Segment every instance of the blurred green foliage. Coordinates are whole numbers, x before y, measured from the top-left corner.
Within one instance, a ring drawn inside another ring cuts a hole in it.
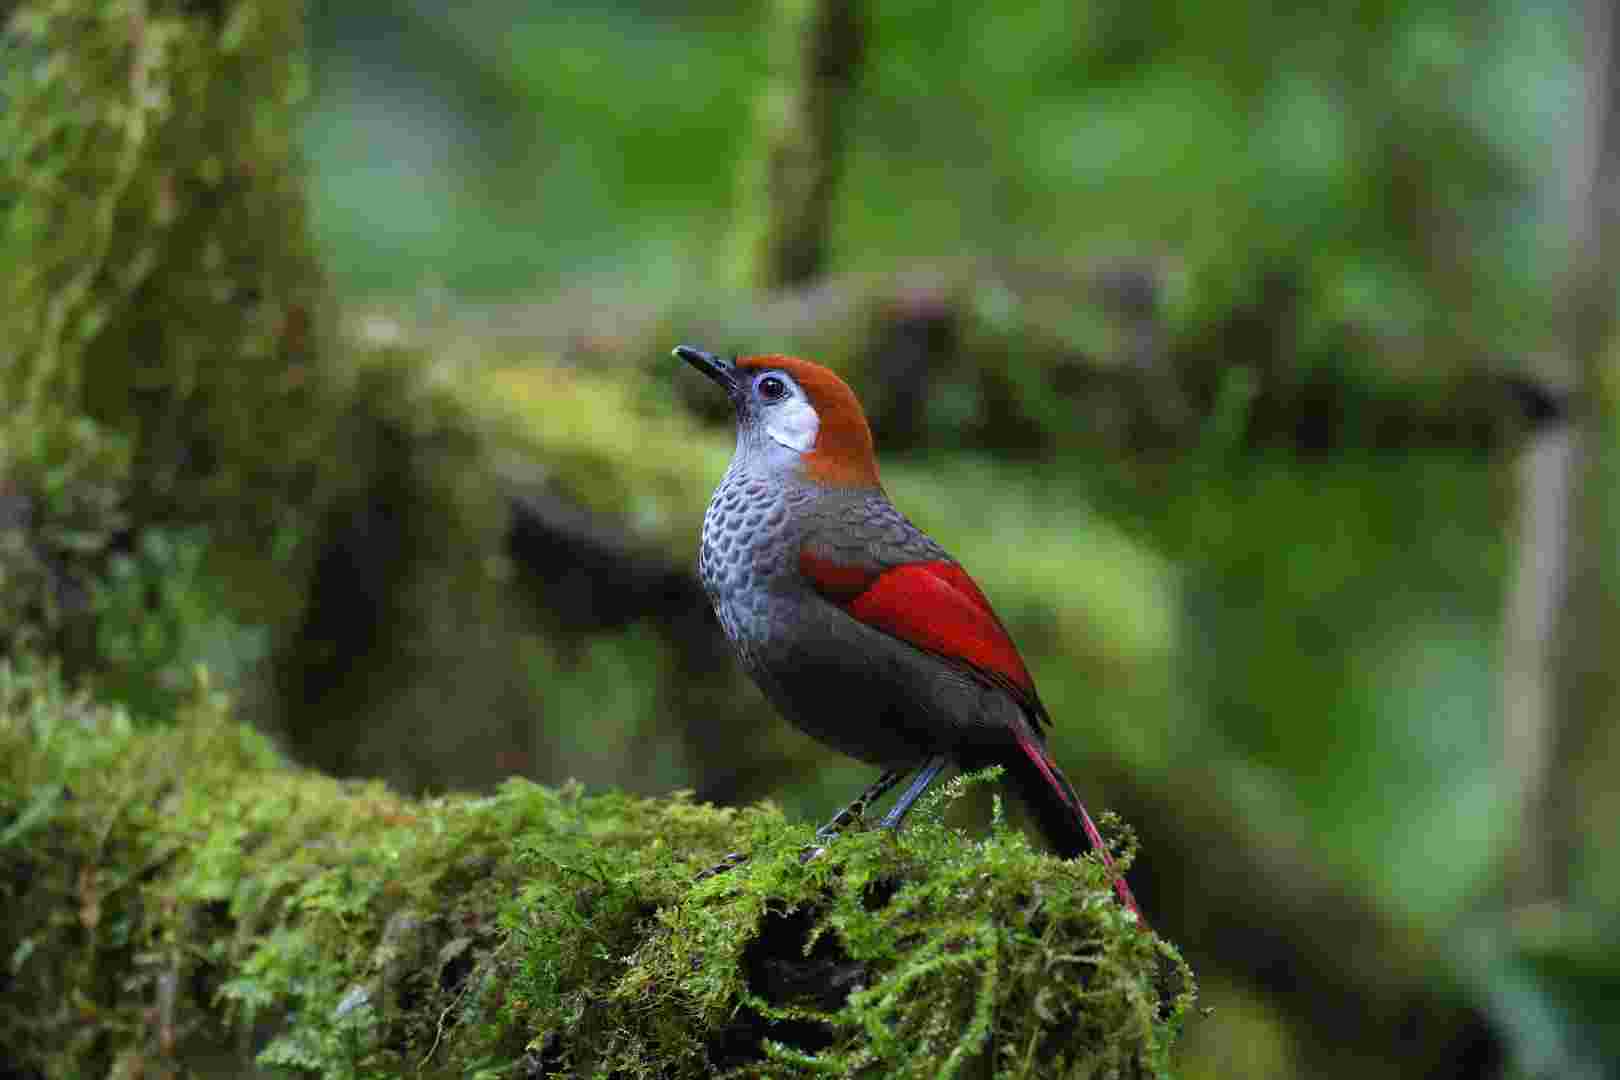
[[[1152,254],[1175,263],[1170,315],[1181,332],[1195,337],[1256,300],[1268,273],[1297,277],[1304,297],[1289,347],[1435,373],[1540,347],[1550,326],[1542,291],[1562,251],[1545,229],[1574,81],[1564,9],[1556,5],[1396,3],[1284,13],[1267,3],[1104,2],[1092,4],[1037,3],[994,12],[972,4],[887,3],[873,7],[868,65],[850,121],[850,158],[834,211],[833,270],[859,270],[958,254],[1044,261]],[[354,10],[318,11],[313,30],[322,103],[309,130],[315,209],[343,287],[378,293],[425,285],[484,294],[565,286],[646,305],[685,290],[694,271],[713,285],[729,271],[728,218],[748,157],[755,91],[766,84],[765,37],[767,4],[578,7],[490,2],[450,13],[416,3],[374,21]]]
[[[759,108],[770,108],[773,4],[484,6],[452,16],[420,3],[390,15],[388,43],[376,46],[363,13],[320,14],[313,28],[321,102],[309,130],[315,208],[342,290],[388,297],[441,356],[498,374],[463,391],[513,409],[522,450],[556,491],[622,521],[652,546],[685,559],[728,444],[724,411],[685,389],[663,356],[677,340],[737,351],[798,351],[834,364],[877,406],[894,383],[874,336],[909,311],[935,304],[954,320],[905,454],[885,453],[884,478],[897,503],[971,567],[1014,630],[1058,719],[1058,752],[1083,778],[1121,769],[1174,789],[1189,819],[1218,804],[1249,820],[1257,845],[1298,843],[1399,921],[1442,939],[1492,897],[1511,813],[1495,739],[1502,602],[1512,551],[1513,476],[1504,466],[1512,425],[1479,430],[1456,392],[1472,376],[1521,370],[1553,337],[1551,287],[1565,260],[1561,195],[1578,75],[1566,5],[1388,3],[1288,12],[1268,3],[1104,2],[1003,7],[895,2],[871,6],[866,66],[847,125],[849,155],[833,212],[831,276],[803,295],[761,298],[732,292],[735,214],[746,202]],[[802,816],[825,815],[863,771],[782,732],[757,695],[686,688],[704,728],[746,733],[733,758],[661,756],[673,783],[727,777],[732,798],[771,792]],[[667,689],[667,661],[638,634],[596,637],[580,667],[546,666],[553,698],[615,700],[615,734],[592,730],[585,743],[638,748],[669,700],[595,689],[621,682]],[[1266,1068],[1316,1074],[1329,1066],[1321,1032],[1289,1037],[1241,978],[1223,991]],[[1105,282],[1137,276],[1156,287],[1147,311],[1131,313]],[[702,436],[666,419],[691,407],[711,425]],[[1441,995],[1476,977],[1460,968],[1433,976]],[[520,296],[511,308],[467,306],[457,297]],[[635,748],[623,774],[649,777]]]
[[[171,717],[189,696],[199,667],[224,686],[236,686],[269,654],[269,630],[264,626],[244,625],[235,620],[222,583],[206,566],[207,533],[202,529],[180,530],[152,527],[140,532],[133,552],[113,554],[101,578],[94,583],[92,606],[95,615],[97,682],[103,693],[128,705],[138,716]]]

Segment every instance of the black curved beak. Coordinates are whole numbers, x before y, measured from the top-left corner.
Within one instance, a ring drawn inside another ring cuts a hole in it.
[[[682,345],[673,349],[673,355],[682,359],[720,385],[727,391],[728,395],[734,394],[739,385],[736,370],[732,365],[718,356],[694,347]]]

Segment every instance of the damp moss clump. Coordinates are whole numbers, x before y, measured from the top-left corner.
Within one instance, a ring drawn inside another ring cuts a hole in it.
[[[1105,1076],[1160,1074],[1193,994],[1190,974],[1172,947],[1139,930],[1111,899],[1099,867],[1042,856],[1002,824],[969,836],[940,824],[940,809],[962,783],[936,798],[898,839],[874,832],[851,834],[804,862],[812,834],[767,806],[736,810],[512,781],[491,795],[405,799],[374,783],[343,782],[289,767],[201,681],[172,729],[138,729],[123,712],[67,691],[45,666],[0,665],[0,936],[0,1057],[41,1075],[122,1074],[220,1061],[223,1054],[314,1075],[903,1075]],[[752,857],[724,874],[697,881],[699,872],[735,850]]]
[[[996,771],[957,779],[926,800],[900,835],[874,830],[840,838],[809,863],[801,858],[813,839],[808,827],[779,827],[759,838],[750,863],[699,885],[682,903],[660,910],[658,930],[636,954],[613,992],[657,1013],[699,1015],[700,1027],[655,1052],[746,1075],[926,1076],[987,1075],[1014,1077],[1153,1075],[1166,1072],[1169,1047],[1192,1000],[1192,977],[1176,950],[1140,928],[1113,900],[1103,870],[1091,861],[1065,862],[1035,851],[999,814],[986,835],[969,835],[942,824],[942,810],[974,784],[994,781]]]

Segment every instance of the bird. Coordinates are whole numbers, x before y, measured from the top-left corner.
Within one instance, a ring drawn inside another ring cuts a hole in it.
[[[879,825],[896,830],[919,797],[950,766],[972,771],[995,765],[1027,804],[1049,844],[1066,859],[1095,849],[1110,875],[1118,901],[1146,927],[1140,908],[1088,812],[1045,743],[1051,719],[1018,648],[982,590],[956,560],[894,507],[881,485],[870,425],[852,388],[832,370],[811,360],[776,354],[724,357],[683,344],[672,351],[727,393],[736,419],[736,450],[703,518],[698,563],[703,587],[744,670],[781,714],[817,740],[883,770],[877,781],[818,833],[821,840],[849,824],[907,776],[913,777]]]

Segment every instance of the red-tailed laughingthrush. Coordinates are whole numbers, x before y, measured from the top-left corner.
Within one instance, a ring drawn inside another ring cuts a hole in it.
[[[997,764],[1030,807],[1049,843],[1066,858],[1094,848],[1112,873],[1118,899],[1141,919],[1136,903],[1085,808],[1045,745],[1043,727],[1052,722],[1016,646],[980,589],[961,566],[893,506],[880,485],[870,428],[854,392],[831,370],[807,360],[775,355],[740,357],[732,361],[683,345],[673,352],[721,386],[735,407],[736,451],[704,517],[699,566],[703,585],[744,668],[776,707],[802,729],[830,746],[886,770],[855,806],[862,807],[914,771],[916,775],[881,823],[896,828],[916,800],[948,765],[976,769]]]

